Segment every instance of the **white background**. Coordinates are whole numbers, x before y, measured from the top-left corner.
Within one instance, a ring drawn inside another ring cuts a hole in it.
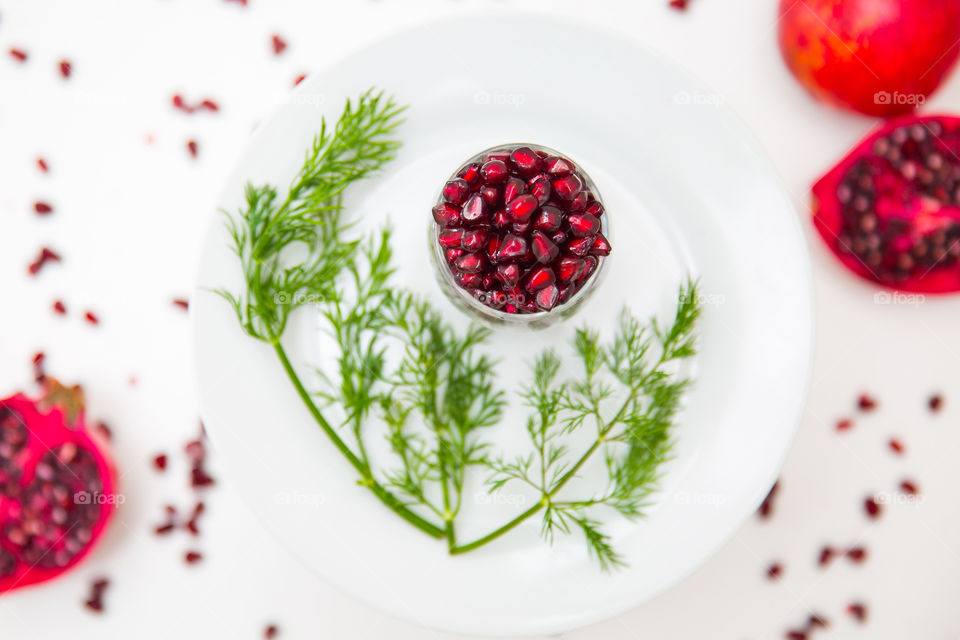
[[[451,638],[396,620],[341,595],[299,566],[261,530],[211,461],[219,485],[204,496],[209,509],[199,538],[153,536],[165,502],[192,507],[182,446],[198,429],[189,355],[187,317],[170,302],[189,293],[202,232],[213,214],[211,204],[253,126],[285,98],[295,78],[403,27],[446,15],[513,7],[562,15],[627,33],[694,70],[745,119],[770,154],[795,200],[810,240],[817,294],[818,345],[808,408],[784,469],[772,519],[751,519],[722,551],[680,586],[618,619],[561,636],[570,639],[778,639],[816,610],[833,624],[816,638],[912,638],[946,640],[960,637],[960,514],[957,416],[960,302],[928,299],[918,304],[878,304],[874,289],[851,278],[834,263],[808,225],[808,186],[874,124],[870,119],[831,110],[809,100],[783,68],[775,44],[776,10],[771,0],[692,0],[688,13],[671,11],[664,0],[502,2],[282,1],[168,0],[81,3],[0,0],[0,395],[30,387],[30,358],[43,349],[52,374],[85,384],[92,417],[110,423],[126,501],[105,543],[85,566],[57,583],[0,598],[0,632],[4,638],[85,638],[260,637],[267,622],[276,622],[285,638]],[[906,477],[922,488],[921,505],[889,505],[877,522],[864,518],[863,497],[893,490]],[[839,560],[821,570],[815,560],[822,545],[865,545],[870,555],[862,566]],[[92,577],[110,577],[106,614],[95,616],[82,607]],[[30,279],[25,268],[43,244],[62,252],[64,262]],[[192,102],[212,97],[222,111],[187,115],[170,107],[174,92]],[[927,111],[951,111],[960,106],[959,75],[929,103]],[[869,416],[854,416],[856,397],[865,390],[879,398],[880,408]],[[854,599],[869,605],[869,624],[860,627],[843,610]],[[946,397],[945,411],[931,416],[925,401],[936,390]],[[149,460],[163,450],[172,456],[167,474],[154,472]],[[55,214],[41,219],[31,211],[38,198],[53,203]],[[765,567],[774,560],[786,567],[782,580],[768,582]],[[270,37],[277,32],[291,45],[282,56],[273,55]],[[181,558],[188,548],[204,552],[204,562],[188,567]],[[893,435],[905,442],[905,456],[893,456],[885,443]],[[853,430],[837,435],[835,420],[854,415]],[[19,65],[5,52],[13,46],[27,51],[29,60]],[[73,62],[73,75],[65,81],[56,68],[63,57]],[[63,299],[70,313],[60,318],[50,310],[53,299]],[[34,159],[42,154],[52,167],[49,175],[38,172]],[[86,308],[102,317],[98,328],[82,321]],[[190,159],[186,140],[198,140],[199,158]],[[481,51],[463,69],[484,62]]]

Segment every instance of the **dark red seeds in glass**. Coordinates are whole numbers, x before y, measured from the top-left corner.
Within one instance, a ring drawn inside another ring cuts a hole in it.
[[[482,165],[481,170],[481,175],[484,183],[495,185],[504,182],[509,176],[506,164],[500,160],[489,160]]]
[[[470,188],[466,181],[461,178],[457,178],[447,182],[444,187],[443,192],[443,196],[446,201],[454,205],[461,205],[464,201],[469,193]]]
[[[592,248],[593,244],[593,238],[589,237],[582,237],[570,241],[566,246],[566,250],[569,254],[580,257],[586,256]]]
[[[474,163],[464,168],[458,175],[460,178],[464,179],[471,188],[477,187],[481,182],[480,167]]]
[[[539,206],[536,197],[530,194],[523,194],[506,203],[506,213],[513,222],[520,223],[524,223],[528,221]]]
[[[606,256],[610,254],[612,248],[608,240],[604,237],[602,233],[597,233],[594,239],[590,252],[591,255],[600,256]]]
[[[881,505],[876,501],[874,497],[871,496],[864,499],[864,508],[867,514],[872,520],[880,517],[882,510]]]
[[[596,235],[600,228],[600,221],[595,217],[589,214],[578,214],[574,215],[569,215],[567,219],[572,235],[579,238],[588,237],[592,237]]]
[[[460,221],[460,210],[452,204],[445,203],[436,205],[432,210],[434,219],[439,226],[446,227],[457,226]]]
[[[559,248],[552,240],[539,230],[534,230],[531,236],[531,250],[539,263],[548,263],[554,260],[559,254]]]
[[[468,198],[461,210],[460,215],[464,224],[472,224],[481,222],[487,213],[488,208],[481,195],[475,194]]]
[[[520,175],[531,176],[535,174],[539,171],[541,160],[539,156],[532,150],[528,147],[519,147],[512,152],[510,156],[510,161],[513,167]]]
[[[569,201],[583,188],[583,182],[574,174],[557,178],[552,183],[553,192],[562,200]]]
[[[555,281],[555,275],[550,267],[540,266],[531,271],[526,283],[525,288],[529,291],[533,292],[553,284]]]

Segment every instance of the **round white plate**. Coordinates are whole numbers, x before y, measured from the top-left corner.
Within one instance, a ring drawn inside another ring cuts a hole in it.
[[[678,286],[688,272],[702,278],[701,352],[696,361],[697,383],[676,429],[676,451],[646,518],[633,524],[611,514],[603,525],[630,566],[613,574],[601,572],[578,536],[559,537],[551,548],[539,540],[537,518],[491,544],[461,557],[448,556],[443,544],[410,527],[355,483],[356,475],[325,438],[293,390],[271,348],[244,335],[226,302],[208,291],[213,288],[241,289],[241,275],[220,215],[212,213],[196,294],[191,302],[203,417],[228,474],[267,527],[309,567],[346,591],[382,609],[432,627],[481,634],[510,635],[559,632],[621,613],[676,583],[716,551],[757,506],[773,482],[796,425],[806,389],[812,341],[811,290],[808,259],[795,211],[770,165],[746,131],[711,92],[683,71],[622,36],[578,25],[512,14],[462,19],[407,31],[368,48],[304,82],[290,102],[260,129],[223,192],[220,207],[236,212],[246,180],[288,186],[323,116],[335,121],[345,101],[375,84],[411,107],[399,135],[405,146],[385,172],[348,192],[347,210],[371,228],[390,218],[394,227],[399,283],[433,298],[449,320],[463,326],[464,316],[443,297],[430,271],[426,233],[429,210],[439,185],[459,162],[481,149],[506,141],[530,141],[557,148],[580,162],[596,181],[608,207],[614,249],[602,285],[574,319],[542,331],[497,329],[492,352],[503,360],[499,382],[511,390],[521,383],[533,354],[546,345],[566,346],[575,327],[587,321],[607,334],[624,303],[640,315],[671,313]],[[470,540],[516,514],[536,497],[510,487],[492,502],[477,483],[467,488],[460,540]],[[315,313],[300,312],[284,341],[297,367],[308,376],[312,366],[329,366],[331,357],[318,336]],[[493,437],[515,447],[525,436],[517,401]]]

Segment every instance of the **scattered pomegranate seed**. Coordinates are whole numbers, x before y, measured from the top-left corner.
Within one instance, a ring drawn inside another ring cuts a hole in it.
[[[211,111],[215,112],[219,112],[219,105],[214,101],[210,99],[204,99],[200,104],[201,108]]]
[[[853,425],[853,421],[849,419],[840,419],[836,424],[836,431],[846,431],[850,429]]]
[[[42,215],[46,215],[52,213],[53,209],[51,205],[45,202],[41,201],[37,201],[34,205],[34,209],[37,214]]]
[[[847,613],[853,617],[857,622],[862,624],[866,622],[867,616],[867,606],[859,602],[855,602],[848,605],[846,609]]]
[[[789,640],[807,640],[807,632],[800,630],[788,630],[785,637]]]
[[[167,519],[164,523],[155,527],[154,531],[156,535],[165,535],[170,533],[177,527],[177,511],[175,507],[171,505],[166,505],[165,508]]]
[[[68,60],[64,60],[59,63],[59,68],[61,75],[65,78],[69,78],[71,74],[72,69],[72,65]]]
[[[193,535],[199,535],[199,530],[198,526],[199,518],[205,511],[205,505],[203,501],[198,501],[195,506],[190,519],[185,526],[188,531]]]
[[[92,325],[99,325],[99,318],[94,312],[90,311],[85,311],[84,317],[87,322]]]
[[[60,315],[65,315],[67,310],[65,304],[60,300],[56,300],[53,304],[53,308],[54,312]]]
[[[191,472],[191,486],[195,488],[200,488],[209,486],[214,484],[215,480],[208,474],[204,468],[204,464],[206,459],[206,450],[203,440],[206,434],[202,433],[200,439],[189,442],[186,446],[185,450],[192,463]]]
[[[830,625],[826,618],[819,614],[813,612],[808,619],[807,626],[808,630],[815,628],[826,628]]]
[[[264,633],[264,637],[268,640],[272,639],[277,637],[278,633],[278,626],[271,624],[266,627]]]
[[[272,37],[272,42],[273,50],[275,55],[281,55],[286,49],[288,45],[285,40],[275,33]]]
[[[197,142],[193,140],[189,140],[187,143],[187,148],[192,157],[196,158],[198,154],[198,147]]]
[[[859,395],[858,402],[858,407],[860,411],[865,412],[869,412],[874,410],[877,406],[877,401],[866,393]]]
[[[29,265],[28,270],[31,275],[37,275],[44,266],[49,262],[61,262],[62,260],[61,256],[52,250],[43,246],[37,258]]]
[[[864,501],[864,507],[867,514],[872,520],[880,517],[881,513],[881,507],[879,503],[872,497],[867,497]]]
[[[45,356],[44,352],[37,352],[32,359],[33,369],[35,382],[39,383],[43,383],[46,378],[45,369]]]
[[[19,62],[25,62],[27,59],[27,53],[22,50],[14,48],[10,48],[9,52],[12,57]]]
[[[850,560],[854,562],[859,564],[866,560],[867,552],[865,548],[857,546],[859,547],[853,547],[847,550],[845,556]]]
[[[779,480],[777,480],[771,488],[758,509],[758,515],[762,518],[767,518],[772,515],[773,507],[773,500],[779,488]]]
[[[943,404],[943,400],[942,396],[938,394],[934,394],[929,398],[928,403],[929,408],[931,412],[936,413],[940,411]]]
[[[189,104],[181,94],[174,94],[172,98],[172,105],[177,109],[186,113],[193,113],[197,111],[205,110],[215,112],[219,111],[219,106],[216,102],[209,98],[203,99],[199,102],[195,104]]]
[[[784,569],[780,563],[774,562],[769,565],[767,569],[767,575],[768,579],[772,580],[776,580],[780,578]]]
[[[36,161],[39,169],[45,173],[49,172],[49,167],[47,162],[43,157],[38,157]]]
[[[908,495],[917,495],[919,492],[917,487],[915,483],[909,480],[904,480],[900,483],[899,487],[902,492]]]
[[[670,7],[681,11],[685,11],[688,7],[689,0],[670,0],[669,5]]]
[[[293,86],[297,86],[304,80],[306,76],[305,74],[301,74],[296,77],[294,81]]]
[[[91,595],[85,603],[86,607],[94,612],[101,613],[104,609],[103,596],[109,584],[109,580],[100,578],[91,583]]]
[[[106,440],[112,440],[112,431],[106,423],[101,421],[96,424],[96,429],[99,434]]]
[[[227,2],[234,2],[239,4],[245,7],[247,6],[247,0],[224,0]]]
[[[159,454],[153,459],[153,463],[155,468],[161,471],[166,470],[167,466],[168,459],[166,454]]]
[[[187,564],[195,564],[199,562],[203,559],[203,555],[201,553],[194,551],[188,551],[185,555],[185,560]]]
[[[834,556],[835,552],[833,548],[826,546],[821,549],[818,559],[818,564],[820,567],[824,567],[830,563]]]
[[[181,299],[177,298],[172,301],[173,305],[178,307],[184,310],[189,310],[189,302],[185,299]]]
[[[896,454],[901,456],[904,452],[904,447],[902,443],[896,438],[891,438],[888,443],[889,448]]]

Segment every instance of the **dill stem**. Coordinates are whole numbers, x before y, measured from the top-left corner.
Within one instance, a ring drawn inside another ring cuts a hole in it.
[[[344,442],[323,416],[300,380],[279,340],[275,339],[272,343],[284,369],[304,403],[316,421],[336,447],[360,474],[363,480],[361,484],[369,488],[381,502],[411,524],[434,538],[442,538],[447,532],[413,512],[394,495],[379,484],[372,476],[368,468]]]

